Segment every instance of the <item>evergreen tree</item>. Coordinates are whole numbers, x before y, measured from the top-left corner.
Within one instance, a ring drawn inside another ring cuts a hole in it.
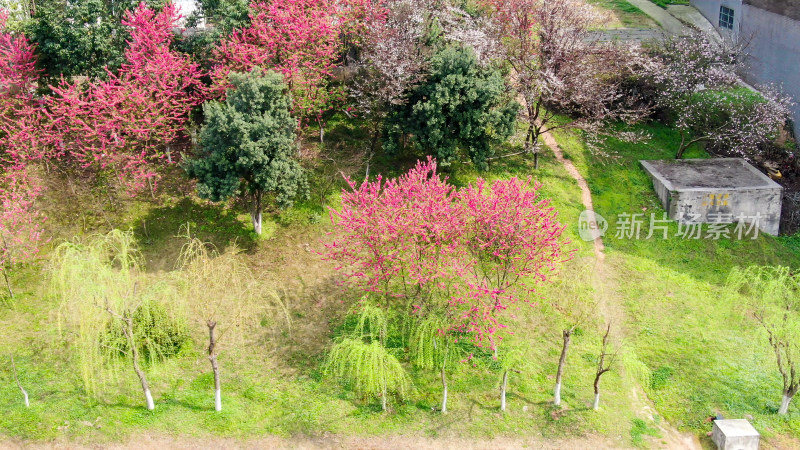
[[[290,100],[281,76],[272,72],[264,74],[257,67],[247,74],[231,73],[230,80],[233,86],[227,93],[225,102],[209,102],[204,107],[206,122],[200,133],[200,147],[194,158],[186,161],[185,168],[189,176],[198,180],[197,188],[199,196],[214,201],[222,201],[237,195],[244,198],[250,203],[252,220],[256,233],[261,234],[261,219],[264,196],[271,193],[280,207],[289,207],[298,195],[307,196],[307,181],[303,170],[299,163],[292,155],[295,150],[295,130],[298,122],[290,115]]]
[[[440,163],[448,163],[461,158],[459,151],[465,151],[480,170],[486,168],[488,159],[493,155],[492,144],[500,142],[513,134],[516,115],[519,105],[507,96],[504,78],[499,71],[481,66],[470,48],[459,46],[447,46],[432,58],[431,72],[427,80],[409,93],[408,101],[393,111],[387,122],[388,127],[386,148],[390,153],[397,152],[403,133],[411,135],[414,143],[425,152],[433,152]]]

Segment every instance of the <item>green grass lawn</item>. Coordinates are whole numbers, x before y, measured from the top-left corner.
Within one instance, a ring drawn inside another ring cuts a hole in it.
[[[800,267],[800,236],[773,237],[762,234],[758,239],[689,240],[673,237],[678,227],[673,223],[667,241],[660,238],[642,239],[618,239],[611,230],[604,239],[610,263],[616,271],[618,292],[628,314],[628,337],[631,348],[652,373],[648,392],[662,415],[683,429],[706,431],[711,429],[704,419],[718,411],[727,417],[740,418],[747,414],[752,415],[757,429],[766,435],[784,433],[796,437],[800,436],[800,406],[794,405],[786,418],[776,415],[781,393],[781,383],[771,351],[761,330],[748,320],[741,309],[722,300],[722,288],[731,269],[736,266],[755,264],[779,264]],[[663,210],[652,188],[652,182],[637,162],[642,159],[668,159],[673,157],[677,137],[674,131],[659,123],[634,127],[652,136],[648,142],[631,144],[610,137],[602,148],[617,158],[613,161],[605,161],[590,152],[579,134],[561,133],[558,140],[587,179],[592,193],[596,211],[608,220],[612,231],[619,213],[654,213],[660,218]],[[706,157],[695,147],[686,157]]]
[[[518,156],[500,160],[481,175],[488,179],[531,176],[542,184],[541,193],[552,200],[578,253],[564,268],[560,282],[541,288],[538,307],[522,307],[514,312],[518,332],[505,338],[500,350],[514,348],[522,353],[521,374],[511,374],[507,413],[498,412],[500,372],[489,358],[461,364],[450,377],[450,412],[446,417],[431,410],[440,402],[440,385],[436,374],[411,371],[414,387],[406,400],[393,402],[393,412],[381,414],[378,401],[355,398],[351,390],[323,377],[319,370],[332,336],[341,328],[348,304],[359,295],[336,284],[332,267],[316,254],[331,229],[325,207],[337,204],[342,185],[339,171],[362,178],[364,167],[358,153],[358,123],[338,118],[330,123],[327,144],[316,150],[338,162],[313,167],[312,198],[287,211],[270,211],[265,218],[266,237],[256,238],[241,207],[216,205],[180,193],[181,173],[169,173],[156,201],[145,196],[107,206],[51,198],[49,227],[55,232],[50,247],[67,237],[117,227],[134,229],[154,278],[173,269],[182,241],[176,237],[180,226],[189,222],[199,235],[223,247],[235,244],[244,250],[242,257],[259,275],[280,281],[282,296],[292,311],[292,332],[264,320],[244,342],[220,347],[224,412],[214,413],[211,370],[204,354],[205,331],[202,324],[189,320],[192,339],[177,356],[147,368],[156,402],[155,412],[145,411],[134,373],[125,366],[97,400],[86,396],[69,347],[57,325],[58,300],[46,293],[48,248],[39,262],[12,273],[19,297],[0,301],[0,359],[0,435],[35,441],[58,440],[87,443],[119,441],[141,433],[199,436],[255,437],[273,433],[281,436],[360,435],[401,435],[447,437],[537,436],[544,439],[587,436],[618,446],[647,446],[660,442],[654,422],[633,405],[631,393],[639,385],[654,402],[660,415],[682,428],[702,435],[711,428],[703,419],[717,411],[731,417],[753,414],[756,427],[767,436],[800,436],[800,406],[793,406],[788,417],[779,419],[774,412],[780,397],[780,383],[762,335],[735,307],[720,303],[720,291],[729,270],[735,265],[753,263],[800,264],[800,239],[762,237],[754,241],[623,240],[605,237],[611,280],[603,287],[593,273],[593,248],[578,238],[577,218],[582,210],[579,187],[546,148],[537,171],[529,160]],[[653,135],[649,142],[632,144],[609,138],[604,147],[616,159],[594,157],[579,134],[562,132],[557,136],[566,154],[589,181],[597,211],[612,223],[620,212],[662,212],[649,181],[637,160],[672,157],[676,135],[669,128],[653,123],[635,128]],[[591,411],[592,381],[604,317],[595,314],[575,332],[562,392],[565,409],[552,408],[552,394],[562,323],[547,301],[576,293],[590,298],[601,289],[624,309],[626,322],[613,324],[623,335],[619,365],[603,378],[601,410]],[[414,155],[406,155],[397,162],[379,156],[374,159],[371,172],[398,175],[413,164]],[[468,163],[444,170],[454,184],[463,186],[479,175]],[[6,361],[13,352],[21,381],[31,395],[31,408],[25,409]],[[520,146],[509,144],[499,152],[515,152]],[[701,150],[693,147],[687,156],[702,156]]]
[[[658,24],[642,11],[642,10],[625,0],[588,0],[588,3],[608,13],[612,16],[609,24],[609,28],[658,28]]]
[[[355,398],[350,390],[322,376],[319,367],[348,306],[358,295],[334,283],[332,266],[316,254],[330,229],[326,205],[336,205],[343,182],[339,171],[363,178],[363,166],[348,139],[358,139],[358,123],[337,119],[329,125],[328,142],[320,151],[334,153],[337,163],[314,167],[311,198],[286,211],[270,211],[265,217],[265,237],[255,237],[242,207],[210,204],[173,187],[181,184],[180,172],[167,173],[156,201],[147,195],[108,205],[86,199],[71,202],[67,190],[60,189],[46,202],[53,236],[39,262],[12,273],[19,295],[0,304],[0,327],[6,337],[0,341],[0,355],[5,361],[14,353],[20,380],[31,396],[31,408],[26,409],[6,362],[0,371],[0,435],[35,441],[59,439],[87,443],[119,441],[141,433],[200,436],[259,437],[267,434],[317,436],[322,434],[448,436],[482,438],[496,436],[538,436],[544,438],[591,436],[624,446],[632,443],[637,416],[629,406],[629,381],[613,371],[603,379],[603,409],[591,411],[594,356],[599,348],[599,323],[589,322],[576,335],[564,379],[563,398],[565,409],[552,408],[551,397],[560,346],[560,324],[547,314],[544,302],[559,295],[565,284],[541,289],[541,306],[514,311],[519,332],[506,338],[501,349],[517,348],[524,356],[520,374],[511,374],[507,413],[498,412],[500,372],[490,359],[458,364],[450,380],[449,415],[443,416],[431,410],[440,403],[440,383],[436,374],[412,371],[414,387],[408,399],[393,403],[393,412],[383,415],[376,400]],[[292,315],[291,333],[264,322],[246,342],[228,346],[222,341],[220,359],[223,384],[223,413],[214,413],[211,371],[203,347],[207,332],[202,324],[189,318],[192,339],[176,357],[146,367],[156,402],[155,412],[146,412],[133,370],[123,365],[99,399],[89,398],[83,390],[74,357],[58,325],[58,300],[47,293],[47,257],[52,247],[65,238],[114,228],[133,229],[146,259],[147,269],[155,278],[173,269],[182,241],[177,235],[187,222],[198,235],[222,248],[235,244],[245,251],[241,257],[262,276],[278,280]],[[575,219],[581,210],[579,186],[550,154],[534,172],[531,161],[517,156],[499,161],[480,176],[488,178],[531,177],[542,183],[541,194],[552,200],[579,254],[565,272],[585,270],[591,247],[578,239]],[[416,160],[411,154],[396,162],[377,156],[371,172],[398,176]],[[468,164],[444,169],[454,184],[463,186],[480,175]],[[502,152],[516,152],[520,147],[509,144]]]
[[[688,5],[690,4],[689,0],[649,0],[651,1],[662,8],[666,9],[668,5]]]

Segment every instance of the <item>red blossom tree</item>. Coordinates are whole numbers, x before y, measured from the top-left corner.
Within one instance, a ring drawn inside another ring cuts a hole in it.
[[[127,61],[116,74],[108,72],[108,81],[71,82],[62,81],[59,86],[51,87],[55,95],[47,98],[47,110],[53,124],[50,135],[51,143],[60,158],[76,162],[82,167],[99,169],[112,168],[123,181],[135,190],[158,175],[150,163],[164,159],[171,160],[170,145],[185,137],[190,110],[205,100],[205,91],[200,79],[203,74],[198,65],[191,62],[189,57],[170,50],[169,46],[173,39],[172,26],[179,17],[175,6],[169,2],[159,14],[142,3],[134,10],[127,12],[123,23],[131,28],[131,39],[125,54]]]
[[[41,239],[41,222],[45,219],[34,209],[33,204],[41,190],[38,184],[31,180],[25,168],[29,162],[42,157],[40,114],[39,104],[33,95],[39,74],[35,67],[34,49],[24,36],[12,34],[5,29],[7,13],[0,9],[0,266],[10,297],[14,294],[8,273],[14,265],[31,257],[36,253],[38,243]]]
[[[360,32],[368,15],[381,14],[381,9],[374,7],[372,0],[275,0],[270,2],[253,2],[250,6],[251,25],[246,29],[234,31],[229,38],[223,41],[215,51],[216,64],[212,76],[219,94],[228,86],[228,76],[230,72],[248,72],[256,66],[282,73],[292,93],[294,113],[301,119],[301,125],[312,119],[320,124],[320,140],[324,138],[322,115],[343,99],[343,90],[331,86],[333,71],[345,48],[345,42]]]
[[[0,176],[0,271],[3,275],[9,294],[12,298],[14,294],[9,277],[9,271],[17,264],[33,257],[38,251],[38,245],[42,238],[42,231],[41,224],[45,218],[34,208],[34,202],[41,192],[38,184],[30,181],[28,175],[22,166],[4,168],[4,172]]]
[[[516,178],[489,183],[480,180],[458,191],[436,174],[436,162],[429,159],[395,180],[366,181],[359,186],[348,179],[351,189],[343,193],[341,210],[332,210],[331,216],[338,232],[333,242],[327,245],[327,258],[340,264],[339,268],[359,289],[379,294],[389,307],[395,307],[415,315],[437,314],[447,319],[448,325],[440,332],[471,335],[479,346],[487,342],[494,349],[498,331],[506,326],[500,318],[502,312],[518,302],[532,303],[531,291],[573,254],[564,248],[563,225],[556,220],[557,212],[538,193],[539,186]]]

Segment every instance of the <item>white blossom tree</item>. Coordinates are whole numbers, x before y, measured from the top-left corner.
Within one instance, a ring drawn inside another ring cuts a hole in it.
[[[749,158],[757,154],[765,143],[769,142],[785,124],[790,114],[792,103],[791,99],[774,87],[762,86],[759,92],[749,92],[746,88],[739,86],[740,80],[736,72],[743,67],[745,59],[744,50],[746,46],[723,40],[718,42],[709,40],[701,32],[697,31],[665,40],[654,52],[654,63],[648,66],[646,76],[654,89],[656,106],[672,115],[681,140],[675,156],[681,159],[688,147],[699,142],[709,143],[716,147]]]

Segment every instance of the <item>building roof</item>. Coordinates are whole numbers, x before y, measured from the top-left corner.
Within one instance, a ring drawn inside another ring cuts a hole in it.
[[[784,16],[800,21],[800,2],[796,0],[744,0],[743,3]]]

